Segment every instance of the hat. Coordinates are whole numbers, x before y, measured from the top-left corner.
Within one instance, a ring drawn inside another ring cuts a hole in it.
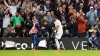
[[[92,5],[90,8],[91,9],[93,9]]]

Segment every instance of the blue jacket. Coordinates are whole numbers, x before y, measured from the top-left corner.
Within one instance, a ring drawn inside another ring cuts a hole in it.
[[[89,24],[93,25],[95,20],[97,16],[97,13],[93,12],[90,12],[90,11],[86,13],[86,16],[88,20]]]

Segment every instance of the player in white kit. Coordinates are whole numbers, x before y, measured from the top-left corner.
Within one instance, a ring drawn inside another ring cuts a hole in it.
[[[55,25],[55,40],[57,48],[57,52],[61,51],[60,50],[60,45],[58,40],[61,39],[63,32],[62,23],[61,25],[60,19],[59,21],[55,15],[53,18],[53,21]]]

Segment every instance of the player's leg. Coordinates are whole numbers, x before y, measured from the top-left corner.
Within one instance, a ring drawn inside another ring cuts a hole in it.
[[[32,34],[33,46],[33,51],[37,50],[36,49],[36,43],[37,43],[36,39],[35,35],[36,37],[36,34]]]
[[[60,46],[59,39],[61,39],[62,35],[63,34],[56,34],[55,37],[55,42],[57,47],[57,51],[60,51]]]
[[[37,50],[38,49],[39,39],[35,34],[36,44],[35,50],[36,49]]]
[[[55,39],[56,47],[57,45],[57,50],[60,50],[60,45],[58,39]]]

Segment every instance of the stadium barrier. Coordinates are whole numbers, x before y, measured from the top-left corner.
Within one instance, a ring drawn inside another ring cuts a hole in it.
[[[86,38],[62,38],[60,42],[60,47],[65,50],[87,50],[88,43]],[[7,38],[8,37],[4,38],[0,38],[0,41],[1,45],[0,46],[2,46],[6,43],[4,42],[11,41],[9,42],[7,42],[11,45],[13,44],[11,43],[10,42],[15,42],[14,46],[16,50],[29,50],[30,48],[30,51],[33,47],[32,39],[29,37],[19,37],[15,38],[17,37]],[[98,44],[98,48],[100,51],[100,44]],[[48,38],[42,38],[39,40],[43,40]],[[98,40],[98,43],[100,43],[100,37]],[[2,41],[2,39],[3,39],[3,40]]]

